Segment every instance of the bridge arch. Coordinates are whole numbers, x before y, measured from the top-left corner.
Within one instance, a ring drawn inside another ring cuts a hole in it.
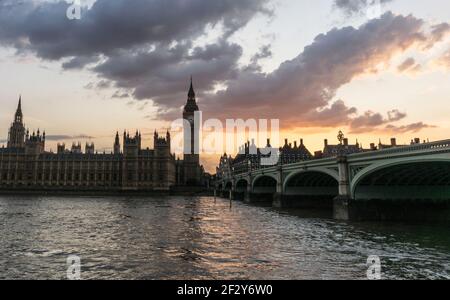
[[[242,193],[247,191],[247,188],[249,184],[248,180],[244,178],[242,178],[236,181],[236,192]]]
[[[321,176],[324,182],[326,178],[330,184],[335,182],[332,179],[336,180],[335,181],[337,185],[339,181],[339,174],[335,171],[327,169],[308,169],[306,170],[301,170],[290,173],[284,180],[283,185],[283,192],[287,192],[287,188],[289,183],[292,183],[293,180],[298,179],[298,177],[304,176],[306,177],[309,175],[315,175],[316,179],[320,179]],[[318,185],[314,185],[316,186],[320,186],[320,184]]]
[[[326,171],[317,169],[313,169],[309,170],[304,170],[291,173],[285,179],[283,186],[283,193],[282,200],[278,201],[281,207],[292,207],[310,209],[325,209],[331,213],[333,205],[333,199],[339,195],[339,188],[338,175],[331,170]]]
[[[274,175],[268,174],[263,174],[255,177],[252,182],[252,192],[255,193],[267,194],[272,193],[276,193],[277,189],[277,183],[278,183],[277,179]]]
[[[359,172],[352,181],[351,186],[352,198],[356,200],[385,199],[423,200],[428,199],[450,199],[450,157],[441,157],[437,158],[410,158],[401,160],[375,163]]]

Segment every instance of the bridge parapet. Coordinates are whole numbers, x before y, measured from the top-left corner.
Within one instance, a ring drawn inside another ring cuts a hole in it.
[[[373,158],[381,156],[406,155],[413,154],[413,153],[420,154],[425,153],[446,152],[450,152],[450,140],[444,140],[442,141],[431,142],[429,143],[417,144],[406,146],[400,146],[387,149],[378,150],[359,153],[348,155],[349,160],[358,159]]]

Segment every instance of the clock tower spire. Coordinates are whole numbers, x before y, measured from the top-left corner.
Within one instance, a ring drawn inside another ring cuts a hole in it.
[[[195,123],[195,112],[200,111],[196,101],[196,95],[194,90],[193,81],[191,75],[190,85],[187,102],[184,108],[183,115],[184,123],[184,185],[198,185],[200,182],[200,157],[198,152],[200,151],[199,142],[199,128],[196,128]]]

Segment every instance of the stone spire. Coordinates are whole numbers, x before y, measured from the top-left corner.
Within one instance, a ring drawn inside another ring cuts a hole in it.
[[[193,79],[191,75],[190,83],[190,87],[188,95],[188,98],[191,99],[195,100],[195,92],[193,86]]]
[[[184,112],[188,113],[191,112],[191,113],[199,110],[199,109],[196,102],[196,97],[193,85],[193,80],[191,75],[191,77],[190,88],[188,94],[188,99],[184,109]]]
[[[114,154],[120,154],[120,143],[119,132],[117,131],[114,144]]]
[[[21,107],[21,97],[20,95],[18,106],[15,115],[14,120],[9,130],[8,142],[7,147],[10,148],[23,148],[25,145],[25,138],[26,132],[25,128],[23,124],[23,115]]]
[[[18,105],[15,115],[15,122],[20,123],[22,123],[23,119],[23,115],[21,107],[21,97],[20,95]]]

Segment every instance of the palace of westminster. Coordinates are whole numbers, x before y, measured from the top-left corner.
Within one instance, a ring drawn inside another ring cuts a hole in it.
[[[21,98],[20,99],[14,119],[9,131],[7,147],[0,148],[0,190],[52,190],[75,191],[91,190],[96,191],[102,190],[115,191],[168,191],[173,187],[198,187],[205,184],[205,174],[200,162],[200,156],[194,153],[194,139],[195,131],[192,120],[195,112],[199,110],[191,80],[188,98],[183,114],[183,119],[188,120],[191,128],[184,127],[184,142],[191,143],[191,152],[185,151],[183,160],[177,159],[175,155],[171,153],[171,137],[169,132],[164,136],[159,136],[155,130],[154,139],[154,149],[145,149],[141,148],[142,136],[138,131],[134,136],[124,132],[121,145],[119,133],[116,134],[112,153],[96,153],[94,144],[86,144],[84,154],[80,144],[73,144],[71,149],[66,149],[65,144],[58,144],[57,153],[45,151],[46,134],[39,131],[31,133],[24,127]]]

